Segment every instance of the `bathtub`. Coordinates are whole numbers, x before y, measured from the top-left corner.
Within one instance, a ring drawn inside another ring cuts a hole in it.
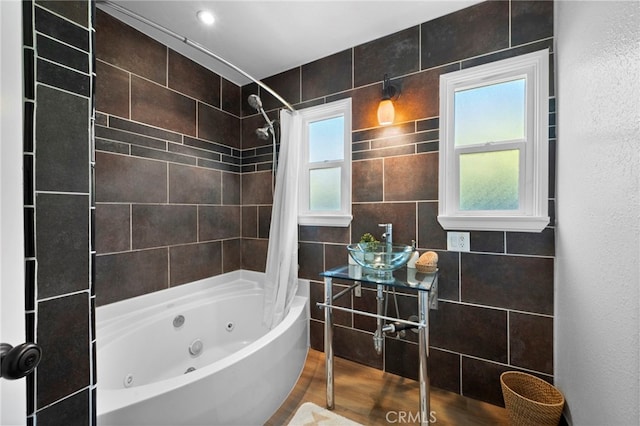
[[[308,329],[308,282],[301,280],[289,314],[280,324],[270,331],[262,325],[263,274],[249,271],[237,271],[96,308],[97,360],[97,422],[99,426],[116,425],[261,425],[278,409],[295,384],[303,368],[309,344]]]

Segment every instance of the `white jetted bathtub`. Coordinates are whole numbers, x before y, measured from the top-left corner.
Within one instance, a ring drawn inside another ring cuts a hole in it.
[[[192,283],[100,307],[96,309],[97,339],[97,417],[99,426],[116,425],[261,425],[278,409],[295,384],[302,370],[308,350],[308,282],[300,280],[299,289],[288,315],[280,324],[270,331],[262,325],[263,299],[262,281],[265,274],[248,271],[236,271]]]

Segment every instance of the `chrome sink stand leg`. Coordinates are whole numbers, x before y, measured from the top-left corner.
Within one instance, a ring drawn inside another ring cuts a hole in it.
[[[378,355],[382,354],[383,347],[384,337],[382,329],[383,325],[383,320],[380,316],[386,313],[383,312],[384,308],[384,286],[379,284],[377,286],[376,304],[377,302],[377,313],[378,317],[376,320],[376,330],[373,337],[374,347],[375,350]]]
[[[334,365],[333,361],[333,313],[330,305],[324,309],[324,317],[325,321],[324,328],[325,371],[326,375],[326,404],[328,409],[333,410],[334,408],[334,373],[333,369]],[[332,278],[324,277],[324,288],[325,304],[332,305]]]
[[[419,328],[419,386],[420,408],[420,424],[424,426],[430,424],[430,386],[428,361],[429,355],[429,292],[425,291],[418,291],[418,303],[419,323],[423,324],[423,327]]]
[[[418,329],[419,339],[419,387],[420,409],[420,425],[427,426],[430,424],[430,405],[429,372],[428,364],[429,352],[429,325],[430,291],[418,291],[418,306],[419,322],[422,326]],[[334,409],[334,364],[333,341],[332,279],[326,276],[324,279],[324,317],[325,321],[324,330],[325,369],[326,377],[326,407],[331,410]],[[433,299],[437,301],[437,297],[434,293]]]

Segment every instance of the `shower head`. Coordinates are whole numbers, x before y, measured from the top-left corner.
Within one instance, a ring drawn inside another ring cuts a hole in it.
[[[273,126],[273,121],[271,121],[265,112],[263,108],[262,102],[259,96],[255,94],[251,94],[247,100],[250,106],[260,112],[264,118],[267,124],[261,128],[256,129],[255,133],[259,139],[264,140],[269,139],[269,132],[275,136],[275,132]]]
[[[253,94],[248,97],[248,102],[250,106],[258,111],[259,111],[263,108],[261,98],[257,95]]]

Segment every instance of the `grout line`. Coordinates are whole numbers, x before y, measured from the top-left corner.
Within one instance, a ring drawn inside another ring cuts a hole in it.
[[[418,25],[418,69],[422,71],[422,23]]]
[[[460,395],[463,395],[463,357],[462,353],[457,353],[459,357],[459,391]]]
[[[88,20],[88,27],[85,27],[56,12],[51,10],[45,6],[42,5],[41,2],[35,3],[34,0],[34,5],[42,10],[47,12],[85,31],[90,31],[91,22],[92,21]],[[35,7],[32,14],[34,23],[32,27],[35,34]],[[87,13],[91,14],[90,10],[89,12]],[[42,2],[45,4],[47,2]],[[90,9],[90,5],[89,8]]]
[[[128,115],[127,119],[129,120],[133,120],[132,113],[132,79],[133,73],[127,71],[128,79]],[[109,126],[111,121],[112,120],[109,120]]]
[[[86,293],[89,297],[90,299],[90,289],[86,288],[88,289],[85,289],[73,292],[57,295],[40,299],[36,299],[36,306],[38,303],[45,302],[60,299],[71,296],[80,295]]]
[[[129,247],[127,251],[133,251],[133,213],[132,211],[133,207],[133,203],[130,203],[129,206]]]
[[[478,303],[467,302],[458,300],[454,300],[443,298],[438,298],[438,301],[453,304],[474,307],[486,309],[497,311],[510,312],[546,318],[553,319],[555,315],[551,314],[546,314],[537,312],[527,311],[517,309],[502,307],[489,305],[485,305]]]
[[[507,246],[507,231],[503,232],[503,254],[507,254],[508,253]]]
[[[517,368],[517,369],[535,374],[542,375],[549,377],[554,377],[554,375],[540,371],[529,369],[525,367],[503,363],[498,361],[492,360],[469,354],[464,353],[456,352],[452,350],[435,346],[430,345],[430,348],[443,352],[460,356],[460,376],[462,380],[462,357],[493,364],[498,365],[509,368]],[[462,381],[460,384],[462,385]]]
[[[224,85],[223,77],[220,75],[218,75],[219,81],[219,102],[220,108],[222,111],[223,107],[223,83]]]
[[[301,65],[298,67],[299,71],[299,99],[299,103],[302,103],[303,97],[303,84],[302,69],[303,65]]]
[[[40,60],[57,66],[76,73],[81,75],[85,77],[91,77],[92,75],[91,69],[87,72],[81,71],[75,68],[70,67],[66,65],[51,59],[41,56],[36,53],[36,57],[34,58],[36,61]],[[82,52],[88,56],[89,54]],[[56,87],[55,85],[51,87]],[[91,98],[90,97],[85,98]],[[89,67],[90,69],[90,64]]]
[[[60,195],[82,196],[90,196],[92,192],[69,192],[55,191],[35,190],[35,194]]]
[[[508,42],[509,48],[512,48],[513,47],[512,42],[512,1],[509,1],[509,15],[508,19],[509,25],[508,35],[509,39]]]
[[[42,407],[35,405],[35,409],[34,413],[36,415],[44,410],[57,404],[61,402],[77,395],[86,390],[90,392],[92,385],[88,385],[76,391],[66,395],[60,398],[53,402]],[[89,400],[92,400],[91,395],[89,395]],[[37,386],[37,382],[33,385]],[[37,368],[36,371],[37,373]]]
[[[64,41],[48,34],[35,30],[34,32],[34,36],[38,36],[39,35],[63,45],[66,47],[73,49],[81,53],[86,55],[90,55],[92,54],[91,50],[91,46],[89,46],[89,51],[85,51],[85,50],[76,46],[71,45]],[[89,68],[91,68],[91,64],[89,64]],[[33,38],[37,40],[37,37]]]
[[[167,260],[167,282],[166,284],[167,288],[171,288],[171,252],[170,247],[166,246]]]
[[[47,87],[47,88],[59,91],[69,95],[73,95],[88,101],[91,101],[91,98],[68,90],[39,81],[34,77],[34,93],[37,98],[37,87],[40,86]],[[34,74],[37,74],[37,61],[34,61]]]
[[[506,320],[506,339],[507,361],[507,365],[511,365],[510,341],[510,323],[511,311],[507,309]]]
[[[462,252],[458,252],[458,302],[462,302],[462,260],[461,255],[462,257]]]
[[[351,50],[351,87],[348,89],[351,90],[355,88],[355,47],[353,47],[349,50]]]
[[[200,106],[199,108],[200,103],[197,99],[195,102],[195,134],[197,139],[200,139],[199,116],[200,116]]]

